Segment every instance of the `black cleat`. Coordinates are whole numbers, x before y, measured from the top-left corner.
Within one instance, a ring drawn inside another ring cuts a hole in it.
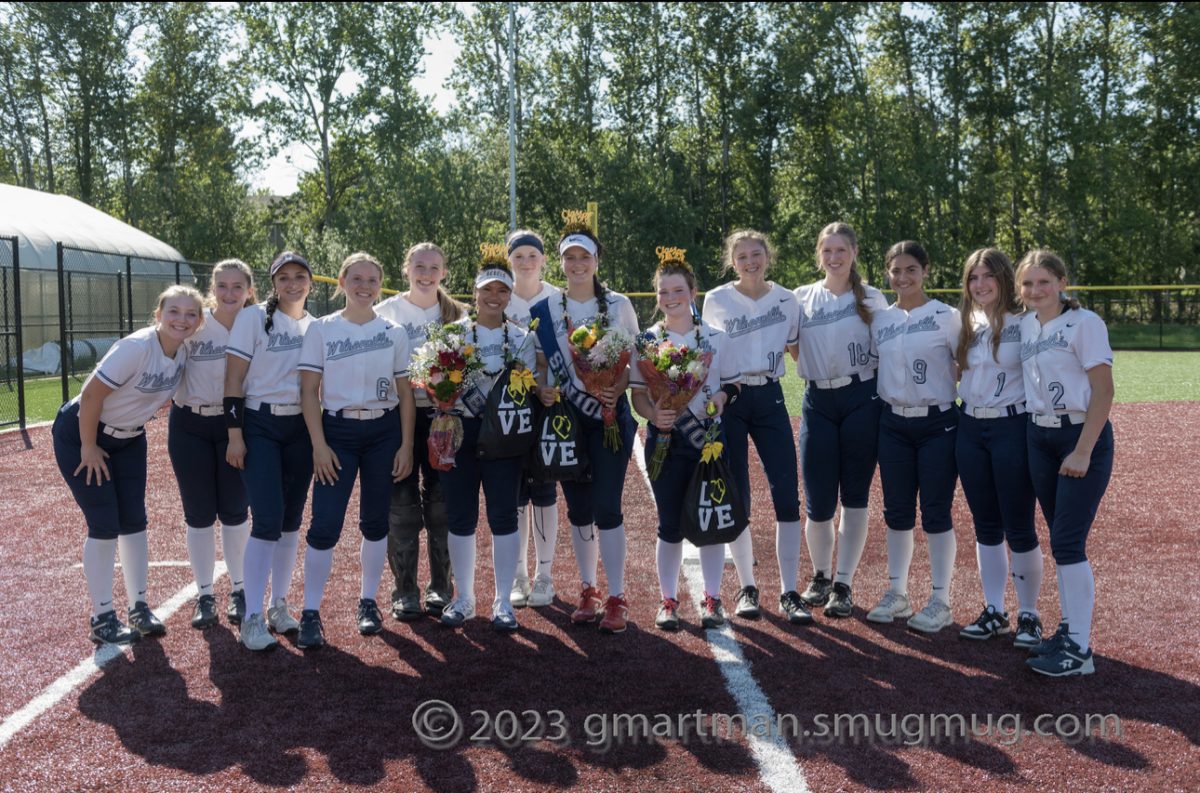
[[[150,610],[146,601],[137,601],[128,613],[130,627],[138,632],[143,636],[161,636],[166,634],[166,627]]]
[[[357,624],[359,633],[364,636],[377,634],[383,629],[382,616],[375,599],[360,599],[357,612]]]
[[[828,601],[832,591],[833,582],[821,572],[817,572],[811,579],[809,584],[805,591],[799,596],[805,605],[812,607],[825,605]]]
[[[853,605],[850,586],[843,583],[833,583],[832,588],[832,593],[823,611],[824,615],[828,617],[842,618],[851,616]]]
[[[111,610],[91,619],[90,624],[90,640],[98,645],[109,644],[131,644],[142,638],[140,633],[122,624],[117,617],[115,611]]]
[[[205,628],[215,624],[219,621],[217,610],[215,597],[212,595],[200,595],[197,601],[191,621],[192,627],[199,629]]]
[[[798,593],[794,591],[789,591],[782,594],[780,598],[780,606],[781,612],[787,619],[790,624],[805,625],[813,623],[813,617]]]
[[[245,618],[246,610],[245,594],[243,590],[238,590],[231,592],[226,614],[227,620],[234,625],[240,625]]]
[[[746,586],[737,593],[735,601],[735,615],[740,618],[749,619],[758,619],[761,615],[759,604],[759,592],[756,586]]]
[[[296,646],[301,649],[318,649],[326,645],[319,610],[306,610],[301,611],[300,622]]]

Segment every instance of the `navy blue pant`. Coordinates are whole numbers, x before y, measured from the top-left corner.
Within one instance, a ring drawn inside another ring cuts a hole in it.
[[[100,484],[85,485],[86,470],[73,474],[81,462],[81,442],[78,419],[79,403],[67,403],[57,413],[52,429],[52,439],[57,464],[86,520],[89,538],[108,540],[145,531],[148,524],[145,505],[147,470],[147,445],[144,432],[132,438],[118,439],[103,433],[104,423],[98,425],[97,445],[109,455],[106,464],[112,479],[101,478]]]
[[[513,535],[517,530],[517,500],[524,460],[520,457],[491,460],[482,460],[477,457],[477,440],[482,423],[482,419],[463,417],[463,442],[455,457],[455,467],[441,473],[443,485],[451,496],[446,503],[449,532],[457,536],[473,536],[477,529],[479,508],[479,492],[481,485],[485,496],[487,521],[493,536]]]
[[[518,505],[525,505],[531,503],[536,507],[546,507],[554,505],[557,499],[556,482],[530,482],[527,477],[523,475],[518,500]]]
[[[959,477],[973,518],[977,542],[985,546],[998,546],[1007,539],[1009,548],[1016,553],[1028,552],[1039,547],[1034,522],[1035,499],[1029,471],[1026,437],[1027,415],[1018,415],[979,420],[962,412],[956,442],[956,458]]]
[[[837,389],[818,389],[810,384],[805,392],[800,433],[800,457],[806,497],[806,516],[813,521],[828,521],[834,517],[839,499],[846,508],[866,508],[876,467],[882,401],[877,396],[876,379],[858,381]]]
[[[671,440],[668,455],[662,467],[659,477],[650,483],[654,495],[658,517],[657,537],[665,542],[676,543],[683,541],[681,522],[685,493],[700,461],[701,452],[678,433],[673,433]],[[648,468],[659,432],[653,424],[649,424],[647,440],[645,447],[645,461]]]
[[[1062,476],[1059,472],[1062,462],[1075,448],[1083,425],[1070,425],[1059,428],[1040,427],[1029,421],[1027,428],[1029,467],[1035,493],[1049,528],[1052,555],[1059,566],[1087,562],[1084,545],[1112,473],[1114,445],[1111,423],[1106,423],[1093,449],[1087,474],[1082,478]]]
[[[322,424],[326,442],[336,456],[341,467],[333,484],[323,484],[316,480],[313,485],[312,518],[306,540],[308,545],[316,550],[327,550],[334,547],[340,537],[356,477],[360,480],[359,528],[366,541],[378,541],[387,537],[389,508],[392,489],[392,467],[403,438],[397,412],[394,408],[377,419],[361,420],[336,417],[323,410]]]
[[[202,416],[172,403],[169,419],[168,450],[174,472],[179,485],[185,520],[188,526],[202,528],[214,525],[218,517],[223,525],[243,524],[248,518],[248,498],[244,483],[238,471],[226,462],[228,435],[224,415]]]
[[[313,471],[311,442],[302,415],[274,416],[264,409],[254,410],[247,409],[244,413],[243,435],[246,448],[245,466],[241,473],[249,497],[252,514],[251,536],[268,541],[277,541],[283,532],[299,531]]]
[[[753,440],[768,480],[776,518],[780,523],[800,520],[798,477],[795,439],[780,383],[774,382],[758,386],[743,386],[738,397],[721,415],[726,441],[725,448],[736,484],[742,493],[747,515],[751,514],[751,502],[749,468],[749,439]]]
[[[594,523],[600,531],[623,526],[622,499],[626,473],[632,450],[632,445],[637,425],[631,414],[627,395],[621,394],[616,405],[616,416],[621,438],[621,449],[615,452],[603,446],[603,422],[584,416],[580,418],[581,442],[586,443],[592,478],[591,482],[562,481],[561,485],[568,509],[568,520],[572,526],[585,526]]]
[[[908,418],[895,415],[888,406],[883,409],[879,430],[878,458],[884,501],[885,522],[889,529],[900,531],[912,530],[916,523],[916,507],[919,494],[922,527],[929,535],[953,530],[951,512],[957,476],[955,453],[955,445],[959,414],[958,407],[953,405],[944,412],[931,406],[929,416]]]

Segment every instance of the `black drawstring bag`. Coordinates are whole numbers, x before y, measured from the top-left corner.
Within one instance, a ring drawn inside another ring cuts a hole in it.
[[[537,483],[557,481],[589,481],[590,470],[583,430],[577,411],[567,400],[561,399],[548,408],[544,408],[537,423],[538,431],[528,467],[530,481]]]
[[[540,404],[533,389],[520,393],[514,393],[510,387],[510,374],[517,365],[511,364],[501,372],[488,395],[485,413],[477,442],[477,457],[486,460],[504,459],[528,455],[537,438],[537,408]]]
[[[696,468],[686,490],[680,520],[683,537],[697,547],[734,542],[749,522],[743,502],[723,456],[718,456],[714,459],[706,462],[703,458]]]

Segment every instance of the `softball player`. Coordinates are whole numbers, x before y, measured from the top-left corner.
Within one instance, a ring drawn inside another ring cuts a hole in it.
[[[191,623],[198,630],[218,622],[213,583],[216,554],[215,521],[220,518],[223,550],[231,581],[231,593],[226,615],[232,624],[239,625],[245,613],[243,558],[249,533],[247,493],[240,475],[226,460],[228,435],[222,415],[226,350],[234,321],[243,307],[254,304],[253,276],[249,266],[237,259],[221,261],[213,268],[204,325],[186,342],[187,364],[170,412],[168,450],[180,491],[186,524],[188,556],[199,593]]]
[[[518,500],[518,557],[511,597],[511,604],[518,609],[527,605],[537,607],[550,605],[556,596],[550,575],[557,541],[558,515],[555,483],[531,483],[523,475]],[[514,275],[513,292],[506,313],[508,318],[524,328],[530,326],[532,305],[558,294],[557,287],[540,279],[546,259],[542,237],[530,230],[516,230],[507,239],[508,260]],[[531,532],[533,537],[536,556],[536,571],[531,585],[527,564],[527,550]]]
[[[692,314],[696,291],[695,275],[679,251],[676,257],[664,259],[656,272],[655,281],[658,308],[665,318],[647,332],[668,339],[676,345],[713,354],[705,382],[686,407],[687,415],[681,416],[652,402],[640,370],[635,367],[631,370],[632,399],[635,407],[650,423],[645,451],[647,465],[658,434],[675,431],[678,418],[683,418],[694,428],[706,419],[706,406],[711,403],[717,417],[722,414],[729,400],[738,397],[738,356],[733,354],[733,342],[726,333],[701,321]],[[678,581],[682,564],[683,540],[680,518],[688,485],[700,462],[701,451],[681,432],[675,432],[660,474],[651,484],[658,513],[656,560],[662,600],[654,623],[662,630],[673,631],[679,628],[678,605]],[[725,624],[725,615],[719,595],[724,565],[725,545],[715,544],[698,548],[706,596],[700,607],[701,623],[704,628],[716,628]]]
[[[447,519],[445,499],[439,481],[440,472],[430,465],[426,448],[433,412],[432,403],[424,389],[414,389],[416,416],[413,437],[414,463],[411,473],[393,487],[389,515],[388,561],[393,574],[392,613],[395,618],[407,621],[418,619],[427,614],[439,617],[452,598],[454,587],[447,541]],[[429,326],[450,323],[462,317],[466,308],[450,297],[441,284],[446,274],[446,256],[433,242],[421,242],[410,247],[405,256],[404,270],[410,289],[381,303],[375,309],[377,314],[403,327],[407,333],[410,350],[414,351],[426,341]],[[425,530],[430,576],[423,600],[418,578],[421,528]]]
[[[995,248],[984,248],[971,253],[964,264],[960,315],[964,318],[955,356],[961,373],[959,390],[962,406],[956,441],[956,464],[975,526],[977,559],[985,603],[978,620],[959,631],[963,638],[981,640],[1011,632],[1009,620],[1004,608],[1005,589],[1010,570],[1008,551],[1012,552],[1011,570],[1019,605],[1015,645],[1029,648],[1040,642],[1042,628],[1036,604],[1044,566],[1034,524],[1034,494],[1029,477],[1026,444],[1026,405],[1020,357],[1020,321],[1024,310],[1017,298],[1013,268],[1007,256]]]
[[[872,328],[879,357],[878,394],[885,403],[879,429],[879,461],[887,536],[889,589],[867,616],[868,620],[887,623],[912,614],[908,627],[932,634],[952,623],[949,598],[956,551],[951,512],[956,480],[955,443],[958,424],[955,357],[961,326],[959,311],[925,294],[923,285],[929,271],[929,257],[919,243],[907,241],[891,246],[885,257],[887,273],[898,300],[891,307],[875,314]],[[930,601],[921,611],[913,615],[907,593],[918,494],[920,499],[922,525],[929,542],[932,590]]]
[[[1033,648],[1027,664],[1036,672],[1052,676],[1091,674],[1094,670],[1090,638],[1095,590],[1093,572],[1086,555],[1086,539],[1112,472],[1114,450],[1112,427],[1108,420],[1113,398],[1112,352],[1103,320],[1063,294],[1068,287],[1067,270],[1061,259],[1050,251],[1034,250],[1023,256],[1016,273],[1022,300],[1030,310],[1020,322],[1021,354],[1026,400],[1030,415],[1027,433],[1030,471],[1034,490],[1049,527],[1051,548],[1057,567],[1062,622],[1054,635]]]
[[[796,449],[793,431],[779,380],[786,371],[785,349],[793,350],[798,341],[799,311],[794,293],[765,279],[775,257],[765,234],[744,229],[731,234],[724,242],[724,270],[737,273],[737,280],[707,292],[703,306],[703,321],[722,329],[730,342],[727,355],[735,361],[733,367],[741,373],[741,393],[722,416],[730,464],[749,516],[751,512],[748,441],[752,438],[768,478],[776,520],[776,547],[781,583],[780,608],[790,621],[801,624],[812,620],[796,592],[801,541]],[[753,619],[759,616],[759,593],[753,573],[754,557],[750,530],[746,530],[730,545],[740,586],[735,603],[736,616]]]
[[[383,629],[376,596],[387,555],[388,517],[392,482],[406,478],[412,469],[415,410],[408,374],[410,353],[405,329],[376,315],[373,306],[382,288],[383,268],[373,256],[359,251],[347,257],[339,270],[337,291],[345,296],[345,309],[312,322],[305,335],[299,362],[303,415],[312,442],[314,475],[312,514],[304,560],[304,603],[296,645],[302,649],[316,649],[326,644],[319,610],[333,562],[333,549],[340,537],[357,474],[360,484],[359,527],[363,537],[360,547],[361,587],[356,620],[360,635],[374,635]]]
[[[504,316],[513,285],[512,272],[498,264],[487,264],[475,278],[475,309],[470,316],[459,321],[484,364],[483,373],[472,386],[480,407],[472,407],[474,401],[465,395],[460,401],[463,413],[463,441],[455,457],[455,466],[442,474],[448,490],[456,495],[448,504],[450,558],[458,588],[457,598],[443,610],[442,624],[457,628],[477,613],[474,593],[479,492],[481,485],[485,495],[488,526],[491,530],[495,587],[491,625],[497,631],[515,631],[519,627],[510,599],[518,553],[517,499],[524,463],[522,456],[490,460],[477,458],[477,440],[483,423],[481,412],[492,387],[509,362],[517,356],[531,372],[537,367],[533,345],[525,343],[527,332]]]
[[[794,623],[811,620],[803,606],[823,606],[826,617],[849,617],[853,610],[852,582],[865,546],[868,526],[867,510],[870,488],[876,465],[880,408],[876,385],[877,356],[871,334],[872,315],[887,308],[881,292],[863,283],[856,266],[858,249],[855,231],[845,223],[832,223],[823,228],[817,240],[816,260],[825,278],[795,290],[800,319],[799,345],[796,352],[797,372],[806,382],[800,433],[800,459],[806,497],[805,535],[815,571],[805,591],[797,597],[786,595],[784,609]],[[840,499],[842,507],[837,539],[837,565],[834,569],[834,516]]]
[[[227,344],[224,406],[228,435],[227,461],[242,472],[252,508],[252,526],[244,559],[244,585],[247,615],[240,626],[240,640],[250,650],[263,650],[277,645],[267,628],[279,633],[297,632],[300,623],[289,613],[287,598],[296,561],[302,515],[312,475],[312,445],[301,413],[298,363],[304,335],[313,318],[305,311],[305,302],[311,287],[311,270],[305,257],[287,250],[276,257],[270,268],[273,292],[266,302],[245,308],[237,316]],[[261,612],[269,577],[272,597],[265,621]]]
[[[77,396],[59,410],[51,431],[58,468],[83,512],[88,528],[83,547],[83,567],[91,600],[90,639],[98,644],[131,642],[141,637],[165,634],[165,625],[149,610],[147,520],[145,507],[147,448],[143,426],[170,397],[180,383],[186,358],[184,343],[203,323],[203,297],[191,287],[171,286],[159,296],[152,326],[139,330],[120,340],[106,353]],[[113,607],[114,563],[119,548],[128,603],[129,628],[120,622]]]
[[[624,482],[636,427],[625,392],[628,381],[627,371],[615,387],[596,397],[587,393],[575,373],[568,342],[568,324],[574,328],[598,320],[605,327],[617,325],[636,336],[639,328],[630,299],[605,287],[596,275],[603,248],[591,230],[570,226],[557,246],[568,285],[562,291],[532,307],[533,316],[540,322],[534,338],[541,356],[538,360],[559,385],[563,398],[569,399],[579,411],[592,471],[592,482],[561,482],[572,530],[572,543],[582,583],[579,606],[572,614],[572,622],[580,624],[598,620],[601,632],[620,633],[626,629],[628,609],[624,588],[626,536],[621,505]],[[621,435],[621,450],[613,451],[603,445],[602,403],[614,410]],[[602,558],[611,596],[603,601],[596,576],[598,556]],[[547,408],[555,399],[555,388],[541,388],[540,399]]]

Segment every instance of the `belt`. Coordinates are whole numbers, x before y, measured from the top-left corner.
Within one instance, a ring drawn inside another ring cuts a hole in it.
[[[1064,426],[1064,422],[1070,425],[1074,425],[1083,424],[1086,418],[1086,414],[1079,412],[1069,412],[1061,414],[1031,414],[1031,421],[1037,426],[1049,428],[1060,428]]]
[[[355,409],[327,410],[325,411],[327,415],[346,419],[363,420],[371,420],[380,418],[393,410],[393,408],[386,409]]]
[[[857,374],[830,379],[816,379],[807,381],[816,388],[822,390],[828,390],[841,388],[856,383],[863,382],[863,378]]]
[[[203,416],[208,417],[219,416],[223,415],[224,411],[223,405],[203,405],[195,406],[176,403],[177,406],[184,410]]]
[[[745,386],[761,386],[778,382],[779,378],[766,375],[744,375],[741,379],[741,383]]]
[[[895,414],[906,418],[921,417],[925,417],[931,414],[943,413],[949,410],[953,405],[949,403],[942,405],[904,406],[894,405],[890,405],[891,411]]]
[[[143,433],[143,428],[125,429],[116,427],[109,425],[104,425],[101,431],[102,433],[118,439],[125,439],[137,437]]]
[[[300,403],[277,404],[273,404],[260,401],[247,399],[246,404],[247,409],[266,412],[276,416],[292,416],[302,414],[302,409]]]
[[[1026,413],[1026,406],[1024,402],[1004,407],[993,408],[985,407],[973,407],[963,406],[963,413],[977,419],[991,419],[1003,417],[1012,417]]]

